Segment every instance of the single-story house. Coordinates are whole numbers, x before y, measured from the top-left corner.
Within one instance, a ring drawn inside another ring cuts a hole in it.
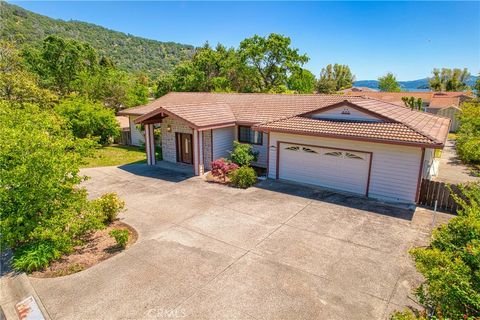
[[[164,161],[191,164],[197,176],[209,169],[212,160],[229,156],[234,141],[252,144],[259,155],[258,160],[254,165],[266,169],[268,178],[286,180],[325,187],[389,201],[412,203],[416,202],[422,177],[430,178],[435,160],[435,149],[443,149],[449,130],[450,119],[423,112],[413,111],[404,107],[375,99],[363,97],[335,95],[240,94],[236,93],[170,93],[146,105],[127,110],[129,115],[136,115],[135,123],[145,125],[147,161],[151,165],[155,165],[153,129],[160,124],[161,130],[161,144]]]
[[[125,116],[117,116],[115,117],[119,125],[120,129],[120,136],[115,139],[115,143],[121,144],[124,145],[131,145],[130,134],[130,121],[129,117]]]
[[[402,100],[402,97],[409,97],[422,98],[424,106],[424,111],[430,113],[440,115],[444,117],[448,117],[451,121],[450,132],[456,132],[459,126],[458,115],[461,103],[473,99],[473,95],[468,92],[379,92],[365,91],[361,92],[355,91],[344,91],[343,94],[351,96],[363,96],[378,99],[402,106],[406,106]]]
[[[353,86],[353,87],[346,89],[340,90],[341,93],[350,92],[377,92],[380,90],[369,88],[370,87]]]

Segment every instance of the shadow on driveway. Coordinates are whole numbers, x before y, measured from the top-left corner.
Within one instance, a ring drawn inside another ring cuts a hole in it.
[[[176,170],[168,169],[157,166],[150,166],[144,163],[141,164],[135,163],[119,166],[118,168],[127,172],[140,176],[159,179],[171,182],[180,182],[188,179],[194,176],[194,174],[182,169]]]
[[[256,185],[257,188],[273,191],[320,201],[356,209],[410,221],[413,220],[414,210],[410,209],[405,205],[396,205],[369,198],[344,193],[340,193],[318,187],[277,180],[265,180]]]

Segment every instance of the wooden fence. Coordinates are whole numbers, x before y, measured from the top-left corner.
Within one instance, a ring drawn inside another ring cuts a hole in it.
[[[129,129],[127,130],[122,130],[120,136],[116,138],[114,142],[123,145],[131,145],[131,138],[130,131]]]
[[[426,179],[422,179],[420,190],[418,205],[419,204],[427,207],[434,208],[435,204],[435,201],[437,201],[437,210],[451,213],[456,214],[460,206],[453,200],[452,193],[462,197],[462,195],[458,186],[453,184],[447,184],[442,182],[434,181]],[[447,187],[450,186],[450,189]]]

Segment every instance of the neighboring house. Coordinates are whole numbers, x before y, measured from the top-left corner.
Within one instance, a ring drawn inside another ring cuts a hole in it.
[[[378,90],[367,87],[355,87],[355,86],[353,87],[339,91],[344,93],[347,92],[378,92]]]
[[[130,145],[131,143],[130,127],[129,118],[125,116],[116,116],[116,119],[119,124],[121,132],[119,137],[115,139],[115,143],[121,144],[124,145]]]
[[[427,112],[449,118],[451,121],[450,132],[456,132],[459,126],[459,122],[457,116],[462,102],[470,100],[474,97],[470,94],[465,92],[355,92],[349,91],[351,92],[344,91],[343,94],[351,96],[363,96],[378,99],[402,106],[406,106],[402,100],[402,97],[410,97],[421,98],[424,103],[424,110]]]
[[[125,118],[128,126],[128,135],[129,133],[128,142],[129,145],[140,146],[145,143],[145,139],[143,130],[141,130],[140,125],[135,124],[134,120],[145,113],[141,111],[141,107],[134,107],[136,108],[125,109],[117,113],[121,118]]]
[[[383,101],[361,97],[334,95],[239,94],[215,93],[170,93],[146,105],[128,110],[129,114],[143,114],[134,121],[145,125],[147,160],[150,165],[155,165],[153,134],[154,125],[161,124],[162,152],[165,161],[191,164],[196,175],[201,175],[214,159],[228,156],[235,140],[252,144],[259,155],[256,165],[267,169],[268,178],[287,180],[330,188],[390,201],[413,203],[417,200],[421,177],[430,177],[435,161],[435,149],[442,149],[448,134],[450,120],[427,113],[415,111]]]

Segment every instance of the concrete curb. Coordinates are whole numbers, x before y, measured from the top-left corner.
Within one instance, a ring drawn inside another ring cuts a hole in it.
[[[48,313],[41,300],[37,294],[28,277],[25,273],[16,273],[10,269],[11,252],[2,252],[1,263],[0,294],[0,306],[4,313],[7,320],[17,320],[19,319],[15,309],[17,303],[30,296],[34,298],[45,319],[50,320],[51,318]]]

